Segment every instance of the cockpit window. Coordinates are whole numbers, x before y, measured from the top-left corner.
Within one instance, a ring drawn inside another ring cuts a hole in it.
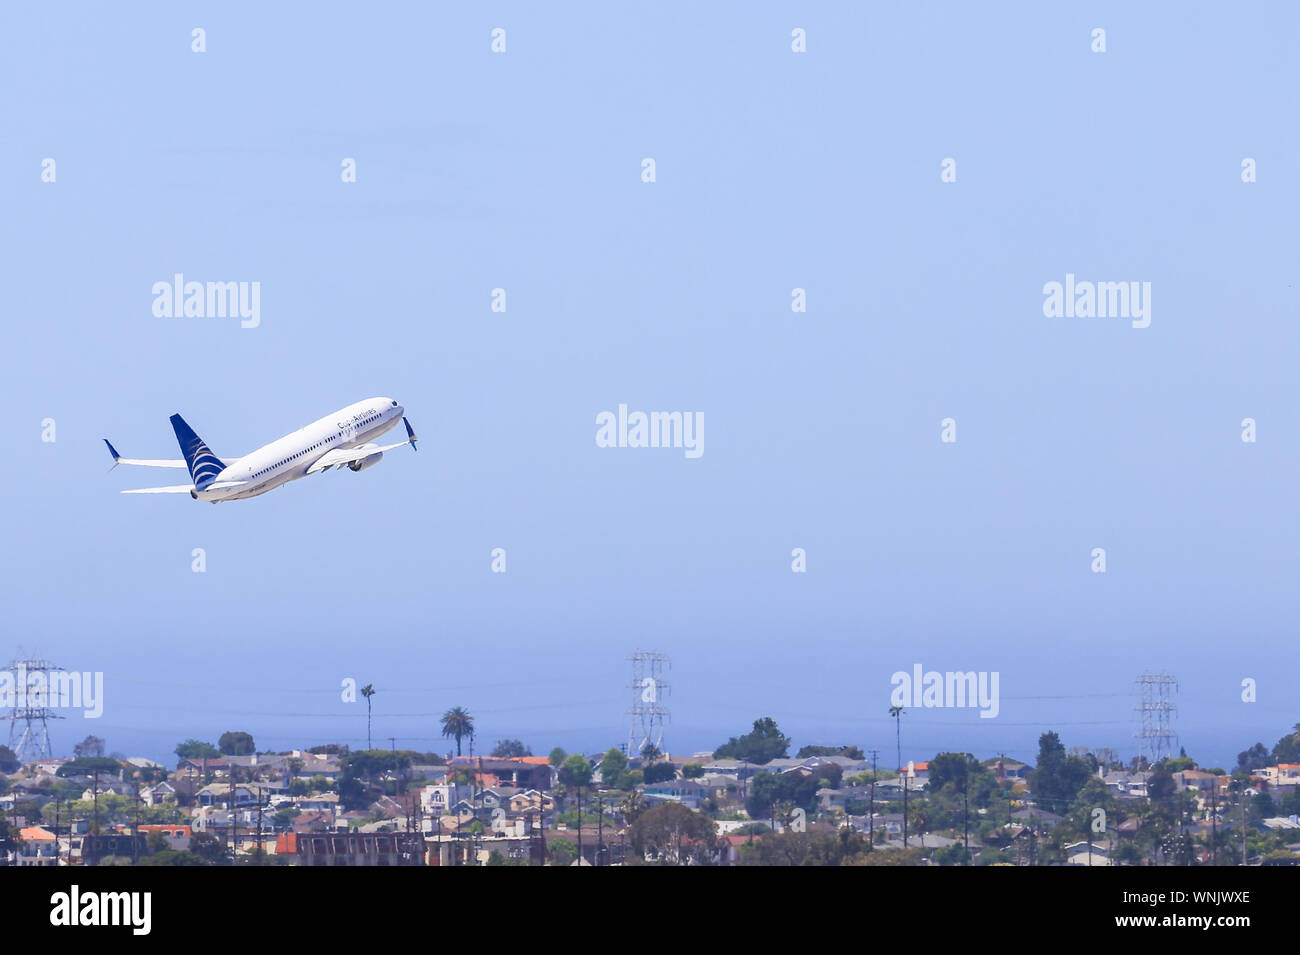
[[[394,400],[392,402],[392,406],[395,407],[396,407],[398,403]]]

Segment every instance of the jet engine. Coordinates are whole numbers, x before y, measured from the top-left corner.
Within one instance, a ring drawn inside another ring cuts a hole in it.
[[[378,463],[383,458],[383,452],[378,452],[367,456],[359,460],[351,462],[347,465],[349,469],[355,472],[360,472]]]

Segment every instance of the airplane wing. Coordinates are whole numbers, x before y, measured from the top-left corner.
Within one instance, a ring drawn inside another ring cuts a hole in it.
[[[137,489],[124,490],[120,493],[131,494],[188,493],[196,488],[193,484]],[[227,481],[225,482],[215,482],[207,486],[204,490],[215,489],[221,489],[240,486],[252,482],[242,481]]]
[[[108,440],[104,439],[116,466],[120,464],[127,465],[172,468],[186,469],[188,464],[182,459],[130,459],[122,457]],[[229,465],[238,462],[241,458],[222,458],[223,462]]]
[[[380,446],[369,444],[350,449],[337,449],[326,452],[307,469],[306,474],[310,474],[322,472],[332,467],[347,465],[375,454],[391,450],[412,443],[411,439],[390,445]]]
[[[402,418],[408,436],[407,440],[383,446],[368,444],[356,448],[346,449],[335,449],[327,452],[318,459],[307,469],[306,474],[320,473],[332,467],[347,465],[370,456],[410,444],[414,451],[418,439],[407,419]]]

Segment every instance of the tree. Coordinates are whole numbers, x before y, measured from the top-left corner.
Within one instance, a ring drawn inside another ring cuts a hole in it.
[[[203,857],[193,852],[163,849],[139,859],[135,864],[141,866],[204,866],[212,864]]]
[[[769,818],[775,806],[783,802],[811,812],[815,809],[818,780],[814,777],[797,774],[779,774],[759,772],[749,782],[745,807],[750,816],[755,819]]]
[[[474,721],[469,712],[460,705],[447,710],[441,718],[442,736],[446,738],[455,738],[457,746],[457,756],[461,756],[462,748],[462,739],[466,737],[472,738],[474,734]]]
[[[799,749],[795,757],[801,759],[812,757],[842,756],[853,760],[864,760],[865,756],[859,746],[836,746],[808,745]]]
[[[590,785],[593,773],[592,767],[585,757],[577,754],[568,757],[559,769],[558,777],[561,784],[573,788],[580,788]]]
[[[88,756],[75,759],[61,765],[56,772],[58,777],[88,776],[96,773],[117,775],[122,771],[122,766],[118,761],[108,757],[92,757]]]
[[[557,746],[549,753],[548,762],[552,767],[557,768],[562,765],[567,758],[567,753],[561,748]]]
[[[633,824],[646,809],[644,796],[638,791],[632,789],[617,806],[617,810],[624,820],[625,825],[629,826]]]
[[[655,764],[649,765],[643,770],[643,779],[646,784],[652,784],[676,778],[676,770],[673,764],[668,762]]]
[[[310,747],[306,752],[316,755],[344,755],[350,750],[346,744],[330,743]]]
[[[629,762],[625,755],[617,748],[611,747],[603,756],[600,764],[600,768],[603,785],[608,788],[626,789],[625,780],[628,770]]]
[[[896,739],[897,749],[898,771],[902,774],[903,768],[901,758],[901,716],[905,711],[904,707],[897,705],[892,705],[889,709],[889,713],[890,717],[895,719],[896,723]]]
[[[1057,733],[1048,731],[1040,736],[1038,761],[1030,780],[1030,788],[1037,802],[1044,808],[1057,813],[1065,813],[1091,775],[1089,763],[1080,757],[1067,755]]]
[[[928,787],[931,794],[951,794],[955,796],[968,796],[971,805],[987,810],[998,788],[997,781],[991,770],[968,753],[940,753],[930,761]]]
[[[661,864],[682,865],[691,862],[706,863],[715,859],[716,824],[709,818],[691,810],[680,803],[666,802],[642,812],[631,826],[629,836],[633,849],[639,856],[654,855]]]
[[[566,839],[557,838],[547,844],[547,849],[552,865],[565,866],[571,865],[577,859],[577,851],[574,843]]]
[[[253,737],[245,731],[227,731],[221,735],[218,741],[218,747],[222,755],[233,756],[239,756],[256,754],[256,750]]]
[[[203,860],[205,864],[228,864],[231,860],[230,851],[212,834],[205,832],[192,834],[188,850]]]
[[[0,745],[0,773],[12,773],[17,771],[21,764],[15,753],[6,745]]]
[[[89,734],[82,742],[75,745],[73,749],[74,757],[103,757],[105,754],[105,741],[101,738]]]
[[[372,698],[376,691],[372,684],[368,684],[361,688],[361,692],[367,703],[367,749],[373,749],[372,740]]]
[[[214,759],[221,756],[221,751],[210,743],[191,738],[177,745],[175,751],[179,760],[192,759]]]
[[[1237,771],[1248,773],[1269,765],[1271,757],[1270,751],[1264,747],[1262,743],[1257,742],[1254,746],[1238,754]]]
[[[683,778],[688,779],[701,778],[704,774],[704,765],[697,763],[685,763],[682,768],[682,774]]]
[[[786,757],[791,740],[782,734],[772,718],[765,717],[754,721],[751,732],[740,737],[732,737],[713,754],[715,759],[736,759],[761,765],[769,762],[773,759]]]
[[[495,758],[516,758],[529,757],[533,755],[531,749],[518,739],[506,739],[498,741],[490,755]]]
[[[1272,756],[1275,763],[1295,763],[1300,762],[1300,723],[1296,723],[1292,732],[1280,738],[1273,750]]]

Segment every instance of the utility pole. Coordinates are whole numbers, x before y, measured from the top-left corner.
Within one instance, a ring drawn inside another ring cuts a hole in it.
[[[1241,801],[1242,839],[1242,866],[1248,866],[1246,831],[1246,803],[1247,795],[1243,789]]]
[[[395,737],[390,736],[390,751],[393,755],[393,765],[392,770],[394,777],[394,796],[397,796],[398,775],[397,774],[397,760],[395,742]]]
[[[870,750],[872,761],[872,776],[870,785],[869,820],[869,844],[868,851],[872,851],[874,847],[874,793],[877,775],[877,765],[878,749]]]
[[[906,770],[901,761],[901,716],[905,711],[904,707],[896,705],[890,707],[889,714],[896,720],[896,736],[897,756],[899,771],[904,780],[903,792],[904,796],[903,827],[903,835],[904,849],[908,849],[907,830],[907,810],[908,778],[906,774]]]
[[[598,794],[596,798],[598,810],[598,847],[596,861],[597,866],[601,866],[605,851],[603,840],[603,817],[604,801],[603,797]]]
[[[903,792],[904,796],[903,813],[903,835],[904,849],[908,849],[908,797],[909,775],[906,768],[902,768],[904,783]]]
[[[968,802],[968,795],[965,784],[963,784],[963,823],[964,865],[970,865],[969,848]]]
[[[236,767],[232,761],[228,765],[230,776],[230,806],[232,853],[232,865],[236,864],[238,849],[238,831],[236,779]]]
[[[1211,859],[1212,865],[1217,865],[1217,803],[1218,777],[1216,776],[1212,782],[1211,803],[1211,816],[1212,828],[1211,851]]]
[[[135,785],[134,798],[134,824],[132,838],[133,864],[138,864],[139,858],[139,813],[141,800],[139,782],[137,781]]]

